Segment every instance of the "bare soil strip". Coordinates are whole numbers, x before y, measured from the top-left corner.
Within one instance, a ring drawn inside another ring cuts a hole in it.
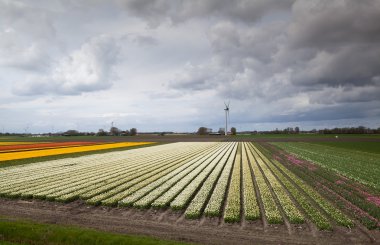
[[[240,224],[226,224],[221,221],[222,218],[205,218],[200,225],[201,220],[191,220],[183,219],[183,213],[167,210],[146,209],[142,210],[131,208],[114,208],[99,206],[89,206],[82,202],[78,201],[66,204],[35,200],[17,200],[0,198],[0,216],[10,219],[26,219],[44,223],[52,223],[85,227],[111,232],[126,234],[135,234],[151,236],[166,239],[206,244],[301,244],[359,244],[368,244],[380,241],[380,230],[370,231],[371,239],[357,228],[351,229],[336,229],[332,232],[318,231],[315,235],[303,226],[294,226],[295,232],[290,235],[285,225],[269,225],[264,233],[261,222],[246,222],[242,228]]]

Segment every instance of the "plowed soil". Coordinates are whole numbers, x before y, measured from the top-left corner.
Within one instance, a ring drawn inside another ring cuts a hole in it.
[[[378,243],[380,239],[380,230],[371,231],[358,227],[350,229],[335,226],[334,231],[318,231],[312,224],[296,225],[263,225],[263,221],[249,222],[244,221],[236,224],[227,224],[220,218],[202,218],[198,220],[187,220],[182,213],[169,210],[157,210],[153,209],[141,210],[133,208],[116,208],[97,206],[89,206],[79,200],[68,204],[35,200],[16,200],[0,198],[0,216],[6,217],[10,219],[25,219],[38,222],[80,226],[105,231],[126,234],[134,234],[145,235],[165,239],[205,244],[345,244],[363,244]]]

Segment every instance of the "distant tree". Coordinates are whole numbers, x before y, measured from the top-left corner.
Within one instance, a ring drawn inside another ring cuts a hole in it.
[[[69,130],[65,132],[64,135],[69,136],[78,136],[80,133],[76,130]]]
[[[300,130],[298,126],[296,127],[295,128],[295,133],[298,134],[299,134]]]
[[[107,132],[102,129],[99,129],[97,134],[95,135],[100,136],[106,136],[107,134]]]
[[[231,133],[232,135],[236,135],[236,128],[235,127],[231,127]]]
[[[137,135],[137,129],[135,128],[131,128],[129,132],[130,132],[129,135],[133,136]]]
[[[205,135],[208,134],[208,129],[205,127],[200,127],[197,132],[197,134],[201,135]]]
[[[117,136],[122,132],[116,127],[111,127],[110,130],[110,134],[116,136]]]
[[[219,134],[224,135],[225,133],[225,129],[223,128],[219,128],[218,133],[221,133]]]

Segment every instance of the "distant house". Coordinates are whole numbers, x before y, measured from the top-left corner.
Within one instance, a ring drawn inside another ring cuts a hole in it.
[[[209,135],[221,135],[221,133],[217,132],[213,132],[209,133]]]

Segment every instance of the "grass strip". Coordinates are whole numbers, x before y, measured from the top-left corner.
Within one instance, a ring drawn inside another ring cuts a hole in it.
[[[0,243],[5,244],[39,244],[43,245],[47,244],[66,245],[89,245],[87,244],[98,245],[134,244],[149,245],[155,245],[157,244],[162,245],[189,244],[181,242],[162,240],[143,236],[115,234],[90,229],[71,226],[67,226],[47,224],[42,224],[24,221],[13,221],[2,219],[0,219]]]

